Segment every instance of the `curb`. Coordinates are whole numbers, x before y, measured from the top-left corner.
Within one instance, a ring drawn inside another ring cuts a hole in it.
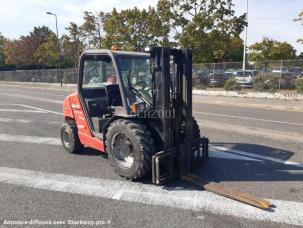
[[[193,90],[193,95],[197,95],[216,96],[235,97],[244,98],[249,98],[268,99],[275,99],[286,100],[303,101],[303,95],[293,94],[272,93],[264,93],[266,92],[260,93],[250,93],[230,91],[216,91],[198,90]]]
[[[247,92],[226,91],[222,91],[202,90],[193,90],[193,95],[217,96],[230,97],[248,98],[269,99],[289,100],[298,101],[303,101],[303,95],[295,94],[270,93],[255,93],[251,92],[245,93]],[[75,88],[78,86],[75,84],[63,84],[63,87],[60,86],[60,83],[52,83],[30,82],[18,82],[4,81],[0,81],[0,84],[13,85],[34,86],[41,87],[62,88]]]
[[[53,87],[57,87],[61,88],[61,84],[59,83],[50,83],[34,82],[20,82],[4,81],[0,81],[0,84],[16,85],[33,86],[42,86]],[[62,88],[69,88],[75,87],[78,85],[76,84],[63,84]]]
[[[48,83],[30,82],[14,82],[0,81],[0,85],[10,87],[16,86],[26,88],[32,88],[41,90],[42,89],[55,90],[60,91],[64,91],[64,90],[68,91],[72,91],[77,89],[77,85],[75,84],[63,84],[62,88],[60,84],[61,83]]]

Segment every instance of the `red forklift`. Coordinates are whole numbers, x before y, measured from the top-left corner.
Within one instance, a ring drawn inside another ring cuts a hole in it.
[[[131,180],[137,180],[151,173],[153,184],[162,185],[178,177],[200,186],[207,190],[262,208],[267,208],[271,205],[268,201],[254,197],[248,194],[231,191],[215,183],[205,181],[192,174],[193,169],[200,166],[202,162],[208,160],[208,150],[209,140],[200,134],[199,126],[192,115],[192,52],[188,49],[174,49],[162,47],[153,47],[147,52],[129,52],[118,50],[116,45],[112,50],[99,50],[85,51],[80,58],[78,85],[78,91],[64,99],[64,115],[65,121],[61,130],[61,138],[64,148],[71,153],[77,153],[85,147],[90,147],[107,154],[115,170],[119,175]]]

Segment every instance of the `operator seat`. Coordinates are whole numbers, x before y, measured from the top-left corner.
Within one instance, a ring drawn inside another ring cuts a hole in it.
[[[115,84],[110,84],[112,85],[107,85],[106,87],[107,103],[108,107],[115,106],[123,106],[122,103],[121,93],[120,92],[119,85]]]
[[[87,106],[89,115],[91,117],[102,117],[107,111],[107,103],[106,90],[103,88],[100,88],[96,89],[87,89],[83,90],[83,96]]]

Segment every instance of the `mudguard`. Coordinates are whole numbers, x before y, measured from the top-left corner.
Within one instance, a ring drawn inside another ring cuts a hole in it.
[[[76,124],[77,124],[78,134],[80,141],[83,145],[93,148],[102,152],[105,152],[104,146],[104,142],[100,139],[94,136],[90,129],[89,124],[84,113],[84,111],[80,101],[78,93],[74,93],[65,98],[63,107],[63,111],[65,119],[71,119],[75,120]]]

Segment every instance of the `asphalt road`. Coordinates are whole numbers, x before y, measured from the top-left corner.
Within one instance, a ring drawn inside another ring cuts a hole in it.
[[[148,178],[138,183],[129,183],[115,174],[106,157],[94,150],[86,149],[80,154],[72,155],[65,152],[59,141],[60,127],[63,121],[62,110],[62,102],[65,96],[72,92],[73,88],[29,87],[0,83],[0,224],[16,221],[28,221],[33,220],[72,223],[93,221],[103,227],[255,227],[283,227],[303,225],[303,112],[295,108],[303,106],[302,102],[198,96],[194,96],[194,114],[204,135],[210,138],[211,144],[210,160],[197,170],[196,174],[209,180],[218,182],[271,200],[276,207],[269,211],[264,211],[200,190],[181,181],[162,187],[152,186]]]

